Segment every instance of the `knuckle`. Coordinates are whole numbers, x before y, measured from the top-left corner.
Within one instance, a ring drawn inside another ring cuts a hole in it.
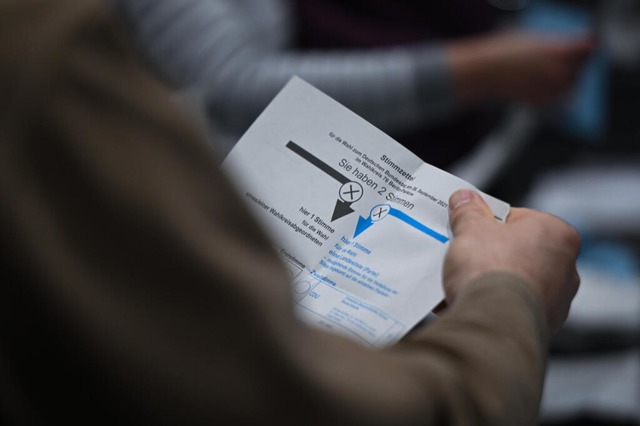
[[[562,227],[561,232],[562,242],[568,247],[576,251],[580,248],[581,244],[581,238],[579,233],[574,227],[559,219]]]
[[[577,249],[579,249],[581,245],[581,237],[579,233],[575,228],[571,227],[570,228],[568,238],[568,239],[572,246],[573,246]]]

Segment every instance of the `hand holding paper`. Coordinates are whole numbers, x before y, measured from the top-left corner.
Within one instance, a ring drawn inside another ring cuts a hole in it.
[[[224,161],[224,168],[270,234],[291,274],[298,315],[306,322],[344,334],[373,347],[388,345],[398,340],[429,312],[443,297],[441,276],[443,260],[451,234],[448,224],[448,197],[459,188],[474,189],[472,185],[427,164],[386,135],[353,113],[299,79],[293,79],[255,122]],[[504,220],[509,210],[509,205],[488,196],[484,197],[498,220]]]

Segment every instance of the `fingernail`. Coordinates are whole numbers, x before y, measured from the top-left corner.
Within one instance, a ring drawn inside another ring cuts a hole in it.
[[[474,196],[473,191],[462,189],[464,190],[459,190],[452,194],[450,199],[449,206],[450,210],[454,210],[460,206],[471,201]]]

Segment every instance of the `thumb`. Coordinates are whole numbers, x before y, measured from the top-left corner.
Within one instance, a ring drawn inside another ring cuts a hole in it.
[[[464,227],[473,225],[478,222],[482,223],[493,219],[493,214],[489,207],[481,196],[473,191],[464,189],[456,191],[452,194],[449,200],[449,217],[451,226],[454,236],[458,234]]]

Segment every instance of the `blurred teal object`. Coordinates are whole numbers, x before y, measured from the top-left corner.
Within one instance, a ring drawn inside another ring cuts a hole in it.
[[[583,235],[580,255],[578,260],[579,264],[591,267],[607,273],[615,277],[621,282],[637,282],[633,280],[640,276],[640,264],[637,256],[634,250],[624,242],[613,239],[605,239]]]
[[[554,123],[562,130],[585,141],[594,142],[602,141],[606,131],[608,119],[607,114],[607,100],[609,69],[609,60],[603,52],[597,50],[587,61],[574,89],[565,102],[553,111],[555,115],[553,119]],[[586,9],[579,6],[554,3],[547,1],[534,2],[523,11],[521,23],[524,28],[539,32],[565,35],[569,37],[592,34],[596,33],[594,16]]]

